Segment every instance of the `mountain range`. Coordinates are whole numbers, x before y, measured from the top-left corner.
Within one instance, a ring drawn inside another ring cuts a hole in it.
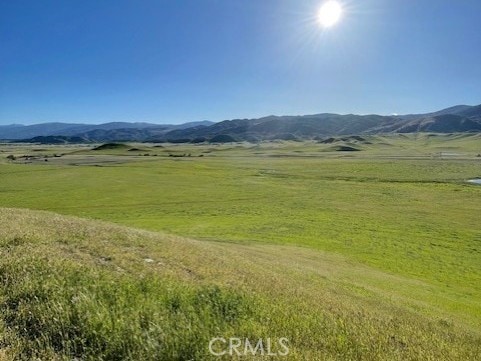
[[[52,137],[80,138],[86,141],[101,141],[105,139],[116,138],[125,138],[125,140],[136,140],[141,141],[147,138],[161,136],[166,133],[173,130],[178,130],[198,126],[207,126],[215,123],[208,121],[199,121],[197,122],[191,122],[178,125],[135,122],[131,123],[127,122],[114,122],[99,124],[91,124],[63,123],[59,122],[51,123],[45,123],[30,125],[19,125],[15,124],[3,126],[0,126],[0,139],[7,140],[28,140],[33,138]]]
[[[254,119],[241,119],[227,120],[216,123],[206,121],[187,123],[180,125],[163,125],[147,123],[109,123],[97,125],[57,123],[48,123],[26,126],[16,125],[0,126],[0,139],[36,142],[94,142],[117,141],[167,142],[193,142],[214,141],[218,142],[241,141],[255,141],[275,139],[291,140],[302,139],[319,139],[330,136],[372,134],[429,132],[438,133],[481,132],[481,106],[459,105],[431,113],[383,116],[374,114],[367,115],[320,113],[322,114],[291,116],[270,116]]]

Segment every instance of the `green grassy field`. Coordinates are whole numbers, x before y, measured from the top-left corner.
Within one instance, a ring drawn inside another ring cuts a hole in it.
[[[3,291],[3,353],[6,359],[17,356],[68,359],[81,355],[93,359],[209,359],[207,340],[218,335],[260,338],[288,337],[291,350],[288,359],[336,360],[475,360],[481,352],[481,225],[479,218],[481,187],[465,183],[468,179],[481,177],[481,137],[477,135],[434,135],[368,136],[365,142],[338,143],[361,149],[356,152],[335,152],[331,145],[314,142],[275,142],[256,144],[208,145],[138,145],[94,151],[87,147],[59,147],[3,145],[0,150],[0,190],[2,257],[1,274],[6,285]],[[37,159],[19,158],[24,154],[37,155]],[[28,211],[17,208],[49,211],[54,213]],[[5,157],[11,154],[18,158],[12,162]],[[78,216],[88,220],[55,215]],[[82,302],[71,303],[78,296]]]

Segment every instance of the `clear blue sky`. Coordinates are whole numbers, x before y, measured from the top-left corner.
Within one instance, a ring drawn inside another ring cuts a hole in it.
[[[27,124],[52,121],[97,123],[113,121],[145,121],[163,123],[257,117],[272,114],[282,115],[309,114],[324,112],[385,114],[431,111],[458,104],[481,104],[481,0],[342,0],[345,12],[340,23],[326,31],[316,23],[315,17],[322,0],[13,0],[2,0],[0,4],[0,124],[20,123]]]

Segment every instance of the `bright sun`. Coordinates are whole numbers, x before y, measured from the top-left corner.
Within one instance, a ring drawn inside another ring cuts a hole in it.
[[[320,24],[324,27],[330,27],[336,24],[339,20],[341,16],[342,12],[342,8],[339,2],[333,0],[329,0],[324,3],[321,7],[318,14],[318,20]]]

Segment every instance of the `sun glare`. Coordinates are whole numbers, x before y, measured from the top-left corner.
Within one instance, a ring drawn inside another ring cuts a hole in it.
[[[330,27],[336,24],[339,20],[341,16],[342,12],[342,8],[339,2],[333,0],[329,0],[324,3],[321,7],[318,14],[318,20],[320,24],[324,27]]]

